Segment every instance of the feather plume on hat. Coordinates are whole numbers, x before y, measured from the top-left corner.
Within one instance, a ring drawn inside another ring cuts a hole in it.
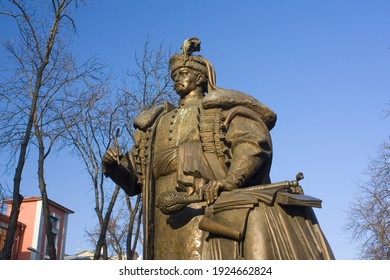
[[[181,47],[182,54],[177,54],[173,55],[170,59],[170,65],[171,73],[178,69],[183,67],[187,67],[197,71],[203,74],[208,78],[208,74],[205,60],[202,56],[192,55],[195,52],[199,52],[200,50],[201,41],[197,37],[193,37],[186,39],[183,43]]]
[[[191,54],[195,52],[199,52],[200,50],[201,41],[197,38],[196,37],[193,37],[186,39],[181,47],[182,52],[186,61]]]
[[[203,74],[207,78],[208,82],[208,91],[217,89],[215,82],[215,73],[214,68],[210,62],[206,59],[199,55],[193,55],[194,52],[199,52],[201,49],[201,40],[195,37],[191,37],[183,41],[181,48],[182,54],[177,54],[173,55],[170,59],[170,69],[172,73],[178,69],[183,67],[187,67],[191,69],[195,70]]]

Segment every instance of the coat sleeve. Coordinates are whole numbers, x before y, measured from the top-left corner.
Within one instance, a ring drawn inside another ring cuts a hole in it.
[[[262,170],[267,169],[266,166],[270,164],[272,153],[272,145],[268,130],[265,125],[261,121],[248,118],[244,116],[236,115],[230,122],[226,135],[226,140],[231,149],[232,158],[230,166],[225,179],[234,184],[238,188],[242,187],[257,173]],[[261,172],[263,177],[268,177],[266,178],[262,178],[256,183],[262,183],[269,180],[269,166],[268,168],[268,172]]]

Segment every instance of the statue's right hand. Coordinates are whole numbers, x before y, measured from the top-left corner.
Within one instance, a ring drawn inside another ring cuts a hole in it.
[[[117,153],[116,149],[111,147],[111,148],[108,149],[103,156],[102,161],[103,168],[103,172],[106,174],[110,173],[111,170],[119,165],[118,162],[119,160],[123,155]]]

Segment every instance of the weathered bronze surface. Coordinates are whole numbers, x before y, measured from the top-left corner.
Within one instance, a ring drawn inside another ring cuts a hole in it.
[[[136,129],[134,147],[126,155],[117,155],[115,148],[109,149],[103,157],[103,166],[105,174],[122,187],[129,196],[141,193],[143,197],[144,239],[144,259],[334,259],[333,253],[319,226],[312,208],[321,206],[321,200],[303,194],[299,181],[304,177],[300,172],[295,180],[270,184],[269,175],[272,156],[272,144],[269,131],[274,127],[277,115],[267,107],[249,95],[238,91],[224,89],[216,87],[214,68],[208,60],[192,53],[200,50],[200,41],[196,38],[190,38],[183,43],[182,54],[174,54],[169,61],[175,90],[180,97],[177,107],[168,103],[142,112],[133,123]]]

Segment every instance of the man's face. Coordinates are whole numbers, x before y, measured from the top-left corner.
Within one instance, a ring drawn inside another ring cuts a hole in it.
[[[179,69],[172,73],[172,78],[174,82],[174,88],[177,93],[178,94],[182,97],[186,96],[187,95],[192,91],[196,89],[198,85],[197,83],[198,75],[195,71],[189,68],[183,67],[184,68],[179,68]]]

